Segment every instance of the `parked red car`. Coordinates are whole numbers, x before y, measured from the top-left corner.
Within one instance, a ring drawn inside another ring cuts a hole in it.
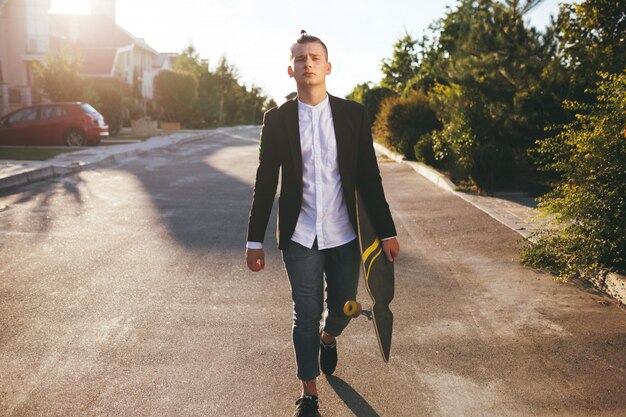
[[[24,146],[29,145],[48,146],[61,145],[74,146],[97,145],[102,138],[109,137],[108,128],[102,115],[89,104],[77,102],[67,103],[54,103],[38,105],[23,108],[8,114],[0,119],[0,145],[11,145]]]

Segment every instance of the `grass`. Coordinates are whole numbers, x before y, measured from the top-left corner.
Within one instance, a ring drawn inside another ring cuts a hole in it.
[[[80,151],[82,148],[47,147],[31,146],[22,146],[18,147],[6,146],[0,146],[0,160],[19,160],[42,161],[47,160],[56,156],[64,153]],[[99,146],[112,146],[130,143],[137,141],[145,141],[153,136],[135,136],[128,133],[110,137],[101,142]]]
[[[0,147],[0,160],[22,160],[41,161],[49,159],[63,153],[78,151],[80,149],[75,148],[39,147]]]

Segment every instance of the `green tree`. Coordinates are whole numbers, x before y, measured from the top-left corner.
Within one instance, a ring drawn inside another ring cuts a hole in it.
[[[354,86],[352,91],[345,98],[349,100],[355,101],[362,104],[364,103],[364,97],[367,92],[371,89],[371,82],[362,83]]]
[[[439,42],[438,35],[441,31],[441,21],[437,21],[429,26],[430,34],[424,34],[416,43],[418,62],[416,72],[414,77],[408,81],[404,87],[403,94],[407,94],[410,91],[419,89],[428,95],[437,83],[445,83],[445,74],[442,73],[440,63],[444,61],[445,51],[439,47]]]
[[[195,128],[210,126],[216,126],[218,117],[217,86],[217,79],[209,69],[209,61],[201,58],[193,45],[189,44],[176,59],[173,67],[176,72],[192,75],[196,80],[198,84],[198,97],[188,118],[190,126]]]
[[[384,59],[382,65],[383,78],[380,83],[382,87],[392,90],[398,94],[402,92],[408,81],[412,79],[416,74],[418,59],[415,50],[416,41],[407,33],[401,39],[397,40],[394,46],[391,59]]]
[[[373,123],[379,112],[382,101],[386,98],[394,95],[394,93],[391,89],[379,86],[372,86],[370,82],[360,84],[354,87],[352,92],[346,96],[347,99],[355,101],[362,104],[366,109],[370,122]]]
[[[229,63],[226,56],[222,56],[219,61],[214,73],[217,78],[218,88],[219,109],[218,114],[218,123],[221,125],[232,125],[236,124],[239,117],[239,104],[244,95],[238,83],[239,75],[237,68]]]
[[[597,71],[615,73],[622,71],[626,66],[626,9],[622,1],[610,0],[587,0],[580,3],[562,4],[557,22],[560,49],[558,55],[567,71],[569,89],[566,95],[582,100],[594,100],[593,95],[586,95],[584,91],[593,88],[599,79]]]
[[[215,69],[211,72],[208,61],[202,59],[193,45],[188,45],[177,58],[174,67],[175,71],[193,76],[198,82],[198,97],[191,112],[190,125],[194,127],[219,126],[242,124],[260,124],[265,110],[275,106],[275,102],[267,97],[259,87],[253,85],[249,87],[240,84],[238,70],[234,65],[230,64],[225,56],[220,59]]]
[[[563,277],[590,276],[600,268],[626,271],[626,178],[626,70],[618,74],[600,73],[601,80],[595,90],[596,101],[590,105],[567,100],[564,105],[577,114],[574,121],[561,127],[555,135],[538,141],[538,152],[543,155],[545,162],[544,169],[554,170],[562,175],[562,181],[556,188],[541,199],[540,208],[553,216],[559,227],[545,230],[538,234],[536,244],[526,247],[522,253],[523,261],[532,266],[549,269]]]
[[[242,86],[243,98],[243,104],[240,108],[238,124],[261,124],[262,122],[264,112],[277,105],[275,102],[267,97],[259,87],[253,85],[249,88],[245,86]]]
[[[50,100],[55,101],[86,101],[85,99],[90,96],[89,86],[86,80],[81,74],[83,63],[82,58],[77,50],[67,45],[63,45],[60,49],[46,56],[45,64],[41,65],[38,61],[34,61],[35,75],[38,84],[42,89]]]
[[[249,87],[239,83],[239,74],[237,69],[234,65],[230,64],[225,56],[221,57],[215,69],[211,71],[208,61],[201,58],[194,46],[191,44],[185,47],[174,63],[174,72],[195,79],[197,98],[193,101],[193,105],[184,111],[186,125],[196,128],[212,126],[221,126],[243,124],[261,124],[263,113],[268,109],[277,105],[274,101],[267,97],[259,87],[253,85]]]
[[[154,91],[156,100],[162,111],[162,117],[167,121],[178,121],[183,123],[187,123],[198,95],[198,83],[196,79],[193,75],[166,70],[162,70],[154,79]]]
[[[174,71],[182,73],[187,73],[192,75],[199,81],[204,76],[209,73],[208,61],[202,59],[193,44],[188,44],[175,59],[174,66]]]
[[[533,139],[541,136],[544,126],[550,123],[551,111],[559,101],[545,91],[542,75],[552,40],[544,37],[533,28],[526,25],[523,16],[537,4],[536,0],[499,2],[491,0],[463,0],[456,9],[451,11],[441,20],[436,49],[431,55],[439,58],[435,65],[443,80],[435,84],[432,91],[432,104],[445,128],[434,136],[435,153],[442,157],[449,157],[456,160],[461,171],[482,189],[491,190],[504,187],[520,178],[527,178],[526,171],[530,169],[526,151],[533,146]]]

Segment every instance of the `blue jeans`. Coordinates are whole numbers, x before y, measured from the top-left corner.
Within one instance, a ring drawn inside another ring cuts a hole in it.
[[[316,378],[319,374],[320,324],[324,311],[324,283],[326,283],[326,301],[327,309],[321,329],[334,336],[339,336],[348,324],[351,319],[343,314],[343,306],[346,301],[356,299],[360,266],[360,253],[357,239],[335,248],[319,250],[316,244],[311,248],[307,248],[295,242],[291,241],[282,252],[283,259],[291,285],[294,310],[292,335],[297,367],[297,378],[306,381]]]

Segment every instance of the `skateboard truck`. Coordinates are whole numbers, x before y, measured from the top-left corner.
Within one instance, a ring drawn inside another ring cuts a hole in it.
[[[373,318],[371,309],[363,310],[361,304],[355,301],[347,301],[344,305],[343,310],[345,315],[352,318],[356,318],[360,315],[366,316],[368,320],[372,320]]]

